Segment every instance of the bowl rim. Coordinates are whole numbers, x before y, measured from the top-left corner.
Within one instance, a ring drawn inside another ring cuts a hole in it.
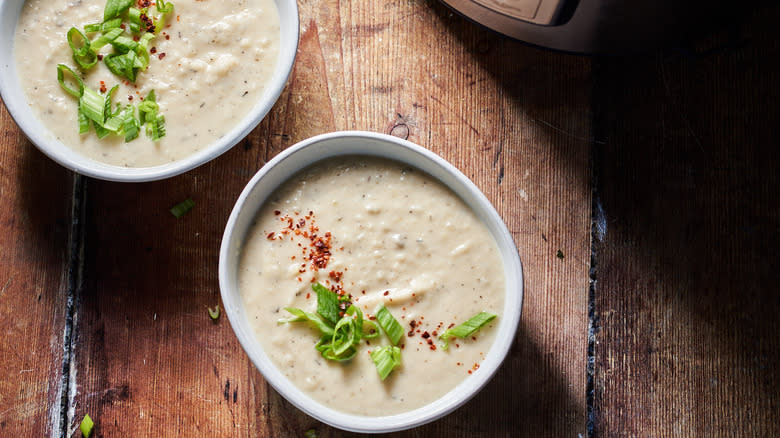
[[[299,42],[300,25],[297,0],[272,0],[278,9],[280,24],[280,41],[278,57],[271,79],[266,85],[256,103],[234,127],[219,139],[206,145],[200,151],[173,162],[147,167],[126,167],[107,164],[88,157],[66,145],[52,134],[30,109],[26,95],[21,87],[14,58],[14,38],[17,22],[25,1],[18,0],[0,0],[0,34],[10,35],[7,41],[0,44],[0,96],[11,117],[34,146],[54,161],[66,168],[83,175],[109,181],[126,182],[144,182],[165,179],[179,175],[211,161],[229,150],[249,134],[268,114],[280,96],[292,72]],[[14,13],[9,13],[10,8]]]
[[[522,265],[514,240],[502,219],[489,201],[473,182],[450,163],[431,151],[406,140],[389,135],[362,131],[340,131],[318,135],[302,141],[282,151],[260,169],[250,180],[240,194],[227,221],[220,248],[219,265],[219,283],[224,308],[234,332],[247,355],[269,384],[287,400],[299,409],[318,420],[337,428],[358,433],[382,433],[403,430],[422,425],[447,415],[471,399],[493,377],[513,345],[520,321],[524,289]],[[496,337],[479,369],[443,396],[428,405],[396,415],[374,417],[348,414],[333,409],[318,402],[293,385],[267,357],[246,320],[236,281],[238,260],[242,249],[241,241],[248,230],[251,221],[272,192],[297,172],[321,160],[341,155],[365,155],[382,157],[408,164],[427,173],[454,191],[480,218],[494,237],[503,261],[506,279],[504,313],[500,321]],[[362,140],[382,144],[383,148],[366,148],[367,151],[355,153],[349,147],[339,148],[339,142]],[[277,182],[263,186],[264,179],[273,172],[282,173]],[[400,157],[401,151],[422,161],[411,162]],[[449,175],[448,182],[428,169],[439,169],[438,175]],[[297,156],[305,156],[299,162],[288,165]],[[469,194],[470,198],[464,199],[463,193]],[[260,196],[252,201],[251,196]],[[238,227],[246,228],[241,232]]]

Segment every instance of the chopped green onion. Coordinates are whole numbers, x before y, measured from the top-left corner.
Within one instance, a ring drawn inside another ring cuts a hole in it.
[[[166,132],[164,124],[165,120],[164,116],[158,115],[151,123],[147,123],[146,134],[152,141],[157,141],[163,137],[164,137]]]
[[[60,85],[66,92],[77,98],[79,98],[83,95],[84,91],[84,85],[83,81],[80,76],[67,66],[63,64],[58,64],[57,69],[57,78]],[[65,72],[69,73],[78,86],[78,89],[75,89],[67,84],[65,81]]]
[[[94,425],[94,423],[90,416],[87,413],[82,420],[80,424],[80,430],[84,438],[89,438],[92,432]]]
[[[211,308],[208,308],[208,313],[211,319],[216,323],[220,316],[220,308],[218,303],[213,311]]]
[[[120,35],[112,40],[111,43],[113,47],[123,54],[131,51],[135,51],[138,47],[138,43],[131,38],[124,35]]]
[[[130,7],[128,11],[128,19],[129,25],[131,32],[136,33],[141,33],[141,24],[142,26],[141,16],[143,11],[134,7]]]
[[[137,57],[136,53],[131,51],[124,54],[118,54],[114,53],[104,56],[104,62],[111,72],[118,76],[123,77],[132,82],[135,82],[137,70],[135,66],[135,61]]]
[[[380,333],[378,327],[372,321],[368,320],[364,320],[363,323],[362,337],[368,339],[372,339],[378,337]]]
[[[190,199],[186,199],[176,205],[170,209],[171,214],[173,214],[176,218],[180,218],[191,210],[195,206],[194,201]]]
[[[138,137],[140,129],[140,124],[138,120],[135,116],[135,108],[129,104],[125,109],[122,115],[122,129],[124,133],[125,137],[125,142],[129,142]]]
[[[102,32],[106,31],[110,29],[119,28],[123,20],[119,17],[100,23],[89,24],[84,27],[86,33]]]
[[[317,438],[316,430],[314,429],[310,429],[304,432],[304,438]]]
[[[90,41],[85,34],[75,27],[71,27],[67,33],[66,36],[68,43],[73,53],[73,59],[80,68],[85,69],[89,69],[97,63],[97,55],[90,47]]]
[[[166,14],[172,12],[173,8],[173,3],[171,2],[167,2],[167,3],[163,0],[157,0],[156,4],[156,8],[159,13]]]
[[[118,28],[112,28],[108,30],[99,37],[90,43],[90,50],[96,52],[101,49],[105,45],[114,41],[122,34],[123,30],[117,27]]]
[[[82,108],[79,108],[77,117],[79,129],[79,134],[84,134],[88,132],[89,130],[90,125],[89,120],[81,109]]]
[[[317,312],[324,318],[333,324],[337,324],[340,318],[339,313],[341,309],[339,305],[339,296],[334,292],[318,283],[312,284],[312,289],[317,293]]]
[[[99,139],[102,139],[109,135],[112,131],[111,130],[96,122],[92,122],[95,128],[96,133]]]
[[[443,341],[442,349],[447,350],[449,346],[449,340],[454,337],[461,338],[465,338],[471,335],[480,329],[494,319],[497,315],[486,312],[480,312],[463,323],[450,329],[446,329],[438,338]]]
[[[104,22],[109,20],[120,15],[128,9],[134,2],[134,0],[108,0],[105,7],[104,12],[104,16],[103,20]]]
[[[387,335],[393,345],[398,345],[400,339],[403,335],[404,331],[400,324],[386,308],[382,303],[376,313],[376,319],[379,325]]]
[[[378,347],[371,352],[371,358],[375,365],[380,377],[383,382],[393,370],[401,364],[401,351],[399,347],[395,346],[385,346],[383,347]]]
[[[84,87],[83,93],[80,99],[79,104],[86,117],[98,124],[102,125],[105,121],[105,107],[106,97],[88,87]]]
[[[295,318],[284,320],[279,320],[278,323],[286,323],[306,321],[312,322],[320,331],[323,335],[332,336],[334,332],[334,328],[332,327],[318,315],[301,310],[297,308],[285,308],[286,311],[292,314]]]

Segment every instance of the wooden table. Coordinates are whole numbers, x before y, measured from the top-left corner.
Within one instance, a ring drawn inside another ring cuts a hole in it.
[[[682,49],[628,57],[588,58],[536,49],[489,32],[456,15],[436,1],[300,1],[301,35],[298,57],[288,85],[272,112],[243,142],[211,163],[168,181],[123,185],[78,176],[54,164],[27,141],[3,107],[0,121],[0,436],[81,436],[77,426],[86,413],[95,420],[97,436],[299,436],[311,428],[321,437],[342,435],[293,408],[265,383],[240,347],[225,317],[213,324],[206,309],[220,302],[216,270],[220,240],[230,210],[243,185],[266,161],[285,148],[312,135],[340,129],[361,129],[403,136],[443,156],[471,177],[492,201],[514,235],[526,274],[523,316],[514,347],[499,373],[475,399],[444,419],[406,433],[410,436],[780,436],[778,249],[780,245],[778,182],[780,107],[780,32],[776,24],[780,8],[769,6]],[[167,209],[189,196],[197,206],[179,220]]]

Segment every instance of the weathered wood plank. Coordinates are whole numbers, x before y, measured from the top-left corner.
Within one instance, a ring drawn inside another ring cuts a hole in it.
[[[63,362],[63,340],[67,309],[70,218],[72,175],[41,154],[24,136],[14,123],[4,106],[0,104],[0,220],[0,321],[0,436],[44,436],[60,434],[60,393]]]
[[[780,66],[780,34],[773,19],[780,11],[777,7],[751,18],[748,23],[702,42],[700,48],[690,53],[671,52],[655,56],[603,59],[594,70],[598,136],[605,142],[597,151],[598,197],[604,210],[597,235],[595,304],[601,330],[596,337],[595,431],[603,436],[777,436],[780,432],[778,378],[778,281],[778,199],[779,89],[776,74]]]

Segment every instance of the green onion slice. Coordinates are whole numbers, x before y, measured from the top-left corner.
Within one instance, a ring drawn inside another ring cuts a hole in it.
[[[398,345],[400,339],[403,335],[404,331],[400,324],[386,308],[382,303],[376,312],[376,319],[379,325],[387,335],[393,345]]]
[[[278,323],[286,323],[308,321],[314,324],[320,331],[324,335],[333,337],[334,332],[334,328],[325,321],[319,316],[313,313],[306,312],[298,308],[285,308],[286,311],[292,314],[294,318],[286,320],[279,320]]]
[[[159,13],[161,13],[166,14],[172,12],[173,8],[173,3],[171,2],[167,2],[167,3],[163,0],[157,0],[156,4],[156,8]]]
[[[79,102],[80,107],[88,119],[101,125],[105,122],[105,115],[106,97],[88,87],[84,87],[82,95]]]
[[[312,289],[317,293],[317,312],[324,318],[333,324],[337,324],[340,318],[339,313],[341,309],[339,305],[339,298],[337,294],[319,283],[312,284]]]
[[[211,319],[215,322],[219,319],[220,315],[220,309],[219,304],[217,304],[214,309],[208,308],[208,313]]]
[[[185,199],[185,200],[177,204],[169,210],[177,219],[181,217],[187,213],[193,208],[195,204],[193,200],[189,199]]]
[[[112,28],[103,33],[102,35],[94,40],[90,44],[90,50],[96,53],[98,51],[105,45],[114,41],[122,34],[123,30],[117,27],[118,28]]]
[[[134,2],[134,0],[108,0],[105,7],[103,21],[105,22],[116,17],[117,17],[127,10]]]
[[[97,54],[91,50],[90,41],[85,34],[75,27],[71,27],[68,31],[66,35],[68,43],[73,53],[73,59],[78,66],[83,69],[89,69],[97,63]]]
[[[79,108],[77,117],[79,129],[79,134],[84,134],[88,132],[89,130],[90,125],[89,120],[81,109],[82,108]]]
[[[66,92],[77,98],[79,98],[83,95],[84,91],[84,85],[83,81],[80,76],[67,66],[63,64],[58,64],[57,69],[57,78],[60,85]],[[77,89],[66,83],[65,73],[68,73],[78,87]]]
[[[443,341],[442,349],[447,350],[449,346],[449,340],[454,337],[461,338],[465,338],[471,335],[486,325],[496,317],[496,315],[484,311],[475,315],[463,323],[450,329],[446,329],[438,338]]]
[[[132,82],[135,82],[137,70],[135,66],[137,55],[133,51],[122,54],[113,53],[105,56],[104,61],[109,70],[116,75],[127,79]]]
[[[384,381],[391,372],[401,364],[401,351],[399,347],[395,346],[386,346],[382,347],[378,347],[371,352],[371,358],[375,365],[381,379]]]
[[[135,109],[132,105],[128,105],[125,109],[122,114],[122,130],[124,133],[125,138],[125,142],[129,142],[138,137],[140,130],[140,124],[138,120],[135,116]]]
[[[94,425],[94,423],[90,416],[87,413],[82,420],[80,424],[80,430],[84,438],[89,438],[92,432]]]
[[[119,17],[113,19],[99,23],[89,24],[84,27],[85,33],[103,32],[112,29],[121,27],[122,19]]]

